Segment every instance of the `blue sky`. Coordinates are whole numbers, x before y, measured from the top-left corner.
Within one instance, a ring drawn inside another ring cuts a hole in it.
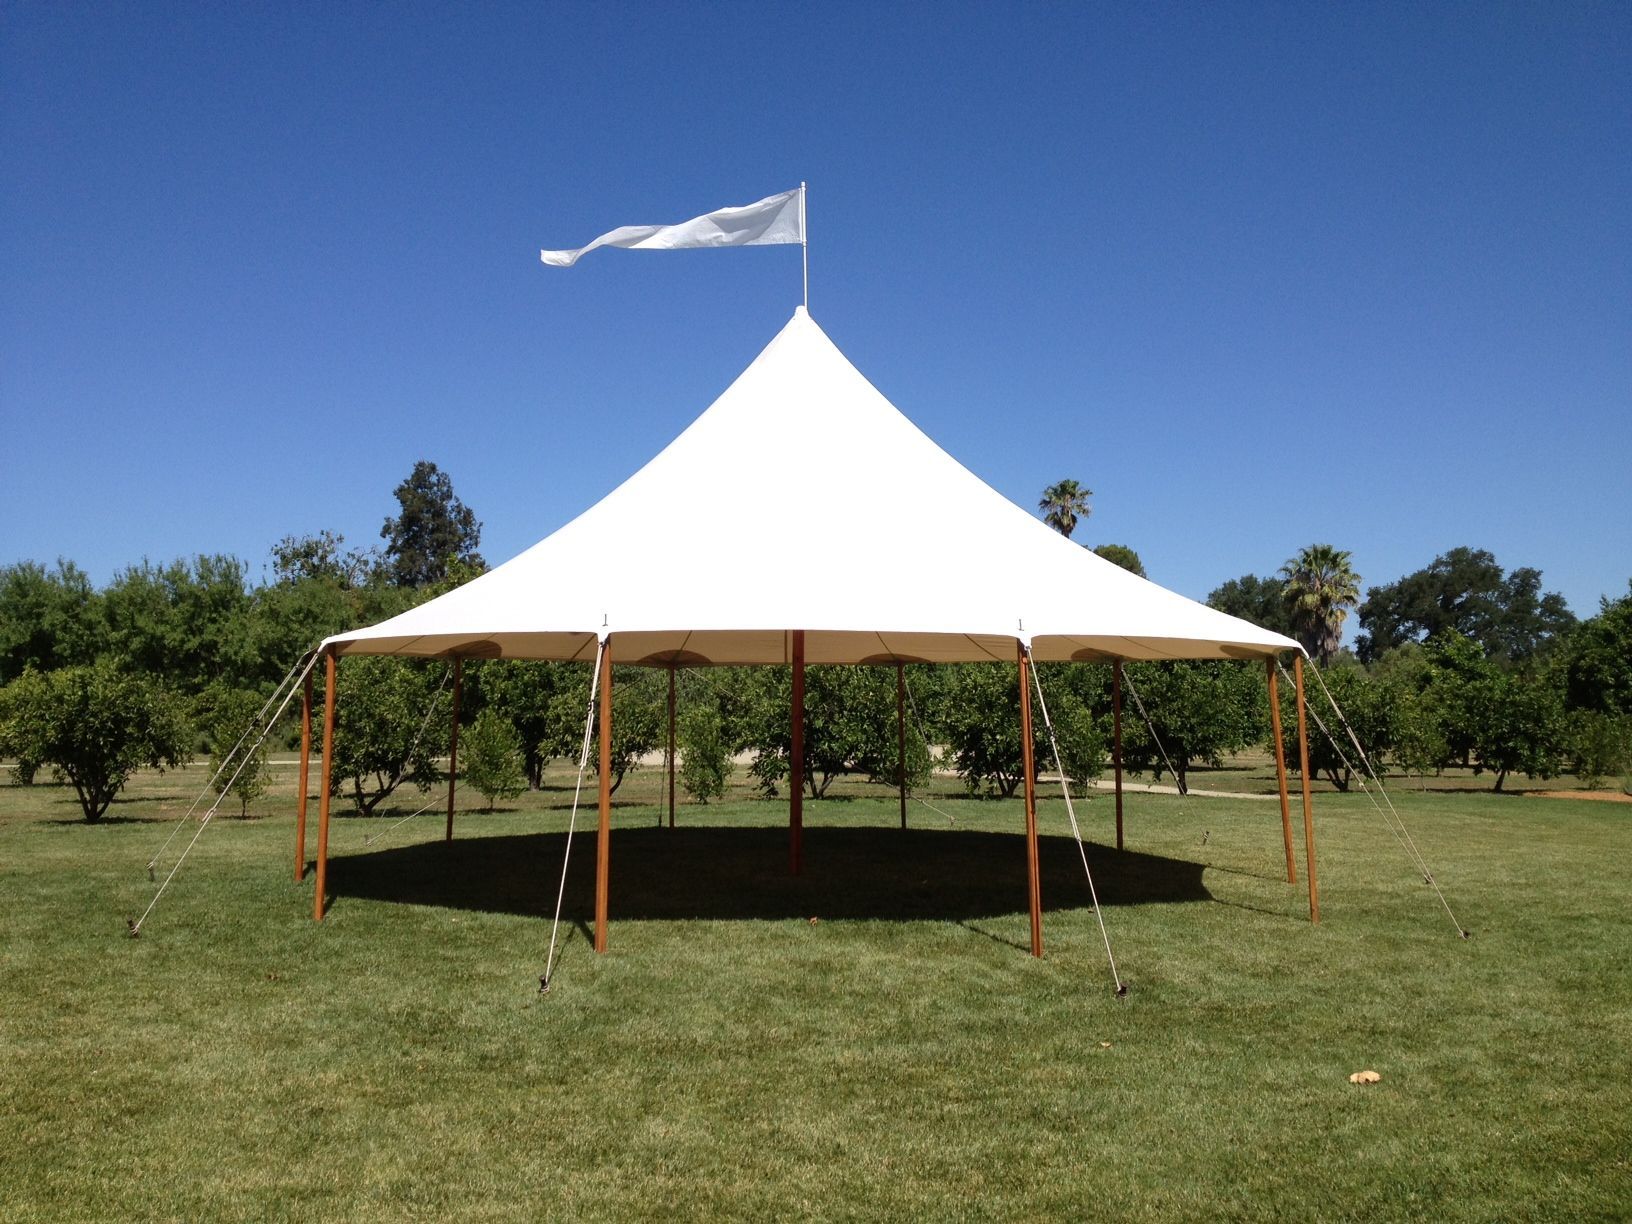
[[[671,222],[809,182],[811,314],[875,385],[954,455],[1023,506],[1067,475],[1094,489],[1094,511],[1076,538],[1132,545],[1157,581],[1197,598],[1243,572],[1269,573],[1311,541],[1346,547],[1367,584],[1394,580],[1457,544],[1490,549],[1504,566],[1532,565],[1584,615],[1632,578],[1632,13],[1626,4],[1184,5],[59,5],[0,2],[0,560],[72,558],[102,584],[130,562],[221,550],[244,557],[257,577],[280,536],[329,529],[369,546],[415,459],[434,459],[484,523],[483,553],[497,563],[544,536],[620,482],[704,409],[784,323],[801,297],[798,248],[596,253],[571,270],[543,269],[537,248],[577,246],[616,224]],[[928,507],[901,535],[906,561],[941,579],[1047,581],[959,551]],[[619,546],[632,566],[647,548],[697,547],[701,565],[808,563],[732,556],[729,541],[670,541],[654,505],[651,537]],[[842,556],[808,572],[842,582]]]

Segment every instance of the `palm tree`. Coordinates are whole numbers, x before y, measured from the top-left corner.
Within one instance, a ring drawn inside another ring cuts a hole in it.
[[[1326,544],[1307,546],[1281,568],[1280,575],[1284,583],[1282,598],[1293,624],[1295,635],[1318,664],[1326,665],[1335,657],[1341,645],[1342,627],[1349,611],[1358,603],[1360,579],[1350,565],[1351,553]]]
[[[1075,480],[1065,479],[1046,488],[1038,506],[1048,524],[1063,535],[1070,538],[1079,518],[1085,519],[1092,513],[1089,501],[1093,491],[1082,486]]]

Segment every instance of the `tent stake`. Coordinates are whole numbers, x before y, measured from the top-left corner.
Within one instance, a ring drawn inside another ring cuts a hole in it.
[[[1031,954],[1035,957],[1042,957],[1042,938],[1038,836],[1036,818],[1036,794],[1029,658],[1025,644],[1018,645],[1018,664],[1021,699],[1020,707],[1026,831]]]
[[[676,664],[671,662],[669,669],[668,698],[668,750],[667,754],[668,778],[668,825],[672,830],[675,826],[676,737]]]
[[[446,831],[445,840],[451,842],[453,838],[459,728],[462,679],[462,660],[456,657],[453,661],[453,686],[451,719],[450,756]]]
[[[310,754],[311,747],[313,688],[310,668],[304,678],[301,732],[301,746],[296,829],[295,882],[300,883],[304,880],[307,813],[308,807]]]
[[[337,655],[331,650],[325,658],[325,688],[324,735],[319,798],[319,819],[314,902],[314,920],[320,921],[325,917],[326,889],[331,799],[331,773],[335,741],[337,690]]]
[[[1288,786],[1278,693],[1276,662],[1273,658],[1266,658],[1266,670],[1269,702],[1271,717],[1287,876],[1287,883],[1296,884],[1295,858],[1293,846],[1293,835],[1290,819]]]
[[[1304,832],[1311,923],[1319,924],[1319,905],[1316,873],[1315,840],[1312,810],[1312,797],[1307,734],[1303,660],[1301,654],[1294,659],[1294,673],[1297,703]]]
[[[905,754],[906,748],[904,663],[897,661],[898,746],[898,782],[900,813],[900,826],[904,831],[907,827],[907,791]]]
[[[1116,847],[1119,852],[1124,849],[1123,816],[1122,675],[1122,660],[1113,661],[1113,756],[1115,787],[1115,815]]]
[[[791,732],[790,760],[791,782],[790,805],[790,873],[796,876],[802,873],[802,809],[804,776],[805,631],[795,629],[792,633],[792,691],[790,716]]]
[[[611,789],[612,699],[613,691],[611,638],[609,634],[602,646],[601,690],[599,716],[599,824],[597,838],[594,950],[597,954],[607,952]]]

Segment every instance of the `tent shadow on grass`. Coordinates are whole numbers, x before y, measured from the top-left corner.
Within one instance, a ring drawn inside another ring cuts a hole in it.
[[[610,919],[781,919],[816,916],[826,919],[966,920],[1024,912],[1027,903],[1024,835],[973,831],[806,827],[803,876],[788,873],[788,833],[781,827],[689,827],[674,829],[615,829],[611,838]],[[553,913],[566,836],[541,833],[438,841],[331,858],[328,877],[331,895],[548,918]],[[1090,845],[1086,848],[1102,905],[1212,900],[1202,881],[1202,864]],[[1057,836],[1040,838],[1041,895],[1046,910],[1079,909],[1091,904],[1074,840]],[[571,921],[593,911],[594,829],[577,836],[562,914]]]

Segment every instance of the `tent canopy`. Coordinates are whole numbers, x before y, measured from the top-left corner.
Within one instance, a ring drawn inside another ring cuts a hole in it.
[[[618,661],[658,665],[765,664],[791,661],[793,630],[805,631],[805,660],[812,664],[1013,660],[1016,640],[1029,642],[1037,660],[1260,658],[1299,648],[1294,641],[1176,594],[1100,558],[1001,496],[935,444],[866,380],[802,308],[725,392],[662,452],[594,506],[519,556],[447,594],[373,626],[334,636],[324,644],[341,654],[588,660],[601,636],[616,635]],[[928,535],[979,561],[978,575],[921,561],[919,542]],[[655,541],[636,566],[628,561],[630,541]]]

